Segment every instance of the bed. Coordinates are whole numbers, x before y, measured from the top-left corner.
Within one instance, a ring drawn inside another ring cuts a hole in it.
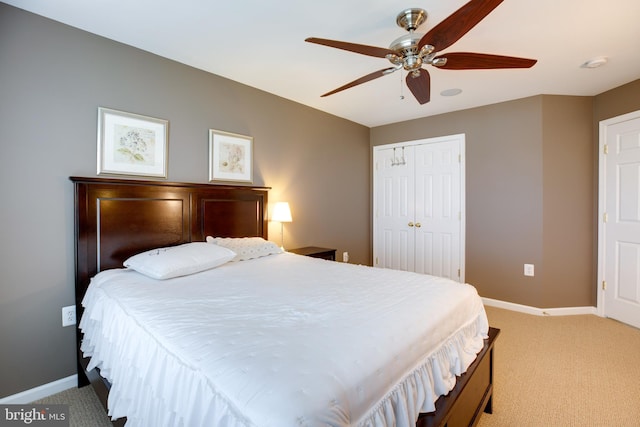
[[[489,326],[474,288],[438,278],[333,262],[279,252],[221,263],[218,267],[166,280],[154,279],[122,264],[135,255],[157,248],[197,247],[208,250],[216,244],[204,243],[209,235],[219,238],[218,243],[250,240],[267,244],[267,214],[268,188],[72,177],[75,193],[76,307],[81,321],[77,330],[78,386],[92,385],[116,424],[145,425],[257,425],[274,426],[357,425],[379,427],[390,425],[475,425],[483,411],[492,411],[493,379],[493,345],[499,331]],[[428,328],[407,327],[389,315],[399,307],[409,323],[426,312],[439,321]],[[410,292],[428,287],[421,282],[429,281],[429,292],[419,297],[398,293],[397,280]],[[438,300],[453,291],[454,300]],[[426,311],[422,308],[430,299],[435,304]],[[152,306],[164,307],[160,313],[150,311]],[[456,356],[443,362],[441,354]],[[375,316],[365,310],[375,306]]]

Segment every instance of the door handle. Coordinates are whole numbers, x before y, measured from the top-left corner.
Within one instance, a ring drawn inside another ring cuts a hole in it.
[[[420,223],[416,223],[415,226],[415,227],[420,228],[421,226],[421,224]]]
[[[414,223],[413,222],[409,222],[408,225],[409,227],[413,227],[414,225]]]

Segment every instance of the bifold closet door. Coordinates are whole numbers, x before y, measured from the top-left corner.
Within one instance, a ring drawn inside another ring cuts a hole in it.
[[[460,149],[457,141],[447,141],[438,143],[415,145],[415,202],[414,206],[415,228],[414,271],[458,280],[460,275],[460,246],[461,200],[460,189]]]
[[[374,226],[374,266],[409,271],[414,271],[414,256],[415,236],[413,223],[414,219],[414,200],[415,184],[413,162],[413,147],[407,147],[403,150],[390,148],[378,151],[376,166],[374,188],[376,200]]]
[[[438,138],[393,145],[389,147],[374,147],[374,266],[411,271],[445,277],[460,281],[464,280],[463,268],[464,256],[464,206],[464,188],[462,162],[463,134],[446,138]]]

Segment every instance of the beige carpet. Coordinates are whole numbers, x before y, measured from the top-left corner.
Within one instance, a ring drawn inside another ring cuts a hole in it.
[[[540,317],[495,308],[487,307],[490,324],[502,330],[495,347],[495,373],[494,414],[483,414],[478,427],[508,426],[519,427],[533,426],[584,427],[592,426],[640,427],[640,330],[614,321],[593,316]],[[82,389],[72,389],[49,397],[37,403],[62,403],[70,405],[70,427],[106,427],[111,425],[90,386]]]
[[[487,311],[491,325],[502,330],[495,347],[495,384],[493,414],[484,414],[480,420],[479,427],[504,426],[614,426],[625,427],[640,426],[640,330],[612,320],[590,315],[576,316],[541,317],[488,307]]]
[[[69,404],[69,427],[112,427],[112,424],[106,414],[106,412],[92,388],[89,386],[78,389],[74,388],[55,394],[44,399],[32,403],[37,404]]]

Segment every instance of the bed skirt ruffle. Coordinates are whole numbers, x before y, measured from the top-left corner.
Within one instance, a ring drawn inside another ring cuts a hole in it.
[[[401,382],[389,392],[379,404],[365,417],[356,424],[360,427],[414,427],[419,414],[435,412],[435,403],[440,396],[448,394],[455,386],[458,376],[465,372],[472,363],[484,345],[484,339],[488,337],[488,321],[484,310],[472,323],[463,327],[431,354],[425,357],[422,363]]]
[[[114,420],[126,416],[128,427],[147,426],[208,426],[229,427],[254,426],[252,422],[245,418],[229,399],[219,392],[204,374],[183,363],[167,343],[160,342],[129,316],[126,316],[122,307],[113,303],[103,288],[90,286],[82,302],[86,309],[79,325],[84,335],[81,348],[84,355],[91,358],[88,369],[99,368],[102,374],[112,385],[108,400],[108,415]],[[481,310],[476,319],[461,328],[430,354],[363,417],[352,425],[364,427],[413,427],[419,413],[434,412],[437,397],[447,394],[455,385],[457,376],[465,372],[483,346],[488,330],[488,323],[485,312]]]
[[[172,352],[147,333],[142,327],[125,314],[120,306],[107,303],[109,298],[102,289],[90,286],[82,302],[86,310],[79,325],[83,333],[81,350],[86,357],[92,357],[87,369],[99,368],[102,374],[111,384],[108,400],[108,414],[112,420],[127,417],[126,425],[130,427],[163,426],[217,426],[240,427],[252,426],[226,398],[219,394],[203,375],[182,363]],[[123,342],[136,344],[123,346]]]

